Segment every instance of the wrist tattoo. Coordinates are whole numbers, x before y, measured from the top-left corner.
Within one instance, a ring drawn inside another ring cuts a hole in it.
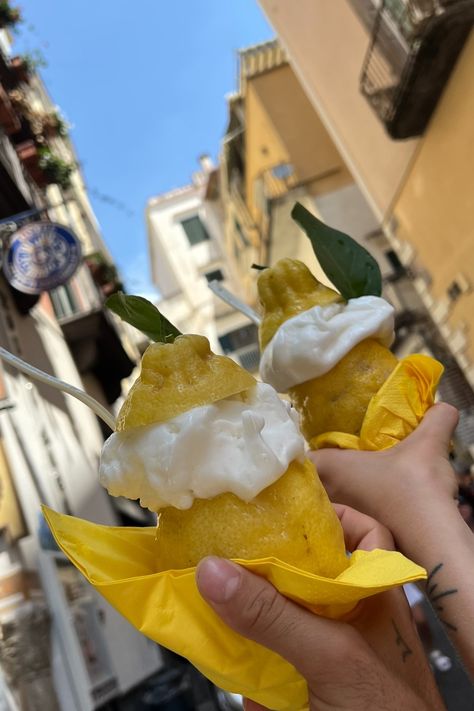
[[[406,660],[413,652],[412,650],[403,638],[394,620],[395,619],[391,619],[392,625],[394,629],[396,636],[396,642],[397,646],[401,647],[402,661],[405,662]]]
[[[426,583],[426,594],[441,623],[449,630],[455,632],[457,631],[457,627],[445,619],[442,615],[444,612],[443,602],[446,597],[456,594],[459,590],[456,588],[450,588],[444,589],[440,588],[438,583],[435,579],[438,573],[443,569],[444,565],[443,563],[439,563],[429,574]]]

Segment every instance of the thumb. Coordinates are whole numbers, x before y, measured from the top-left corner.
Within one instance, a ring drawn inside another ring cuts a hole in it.
[[[325,484],[324,477],[331,476],[335,473],[337,474],[341,472],[345,476],[351,473],[354,466],[354,462],[367,456],[365,451],[344,450],[336,448],[325,448],[307,452],[308,456],[315,466],[318,474]]]
[[[340,660],[357,634],[354,629],[342,623],[318,617],[285,598],[266,580],[229,561],[209,556],[198,564],[196,576],[197,586],[202,596],[229,627],[240,634],[276,652],[292,664],[306,679],[314,681],[320,674],[326,681],[333,668],[340,671]]]
[[[446,403],[438,403],[429,409],[416,429],[399,447],[406,443],[406,446],[420,445],[422,443],[429,447],[431,452],[436,452],[446,458],[450,448],[450,444],[459,419],[459,411],[454,407]]]

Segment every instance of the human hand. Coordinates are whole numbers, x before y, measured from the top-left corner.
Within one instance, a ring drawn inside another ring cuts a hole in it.
[[[467,669],[474,680],[474,640],[472,636],[472,627],[474,623],[474,536],[458,511],[456,499],[458,487],[455,475],[448,458],[450,441],[458,420],[457,410],[446,404],[437,404],[428,411],[420,425],[406,440],[390,449],[378,452],[343,451],[335,449],[321,450],[310,455],[331,498],[353,506],[375,517],[390,529],[400,551],[428,570],[426,594],[445,629],[459,652]]]
[[[278,653],[293,665],[308,682],[310,708],[320,711],[353,711],[384,708],[388,711],[397,711],[401,708],[411,711],[443,709],[411,618],[402,589],[394,590],[362,602],[347,622],[326,619],[315,615],[285,598],[266,580],[229,561],[211,557],[203,560],[196,569],[197,584],[202,596],[227,625],[239,633]],[[394,543],[389,532],[372,519],[345,506],[335,506],[344,530],[346,546],[351,552],[356,549],[391,548]],[[263,708],[254,702],[248,702],[246,709],[256,711]]]
[[[416,539],[416,525],[433,527],[435,519],[456,508],[457,482],[448,457],[449,444],[458,421],[457,409],[443,403],[431,408],[415,431],[401,443],[389,449],[377,452],[330,449],[310,453],[319,475],[331,499],[351,506],[372,516],[389,528],[402,550],[411,548],[406,536]]]

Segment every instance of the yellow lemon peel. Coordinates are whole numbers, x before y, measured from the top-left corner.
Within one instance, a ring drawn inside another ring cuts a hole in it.
[[[179,336],[173,343],[166,344],[158,343],[150,345],[143,356],[140,376],[132,387],[118,415],[116,426],[117,431],[164,422],[195,407],[212,403],[239,393],[255,385],[254,377],[229,358],[215,354],[211,351],[208,339],[198,335]]]

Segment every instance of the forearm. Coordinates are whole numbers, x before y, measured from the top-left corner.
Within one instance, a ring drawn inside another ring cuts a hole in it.
[[[411,526],[394,533],[399,548],[405,555],[426,568],[429,577],[426,583],[426,594],[445,629],[459,653],[469,673],[474,677],[474,638],[471,633],[474,628],[474,536],[459,514],[454,501],[439,504],[435,507],[431,506],[428,516],[420,515],[413,521]]]
[[[421,698],[431,711],[446,709],[437,688],[418,634],[403,590],[399,588],[372,597],[363,602],[360,616],[352,623],[359,631],[380,660]]]

